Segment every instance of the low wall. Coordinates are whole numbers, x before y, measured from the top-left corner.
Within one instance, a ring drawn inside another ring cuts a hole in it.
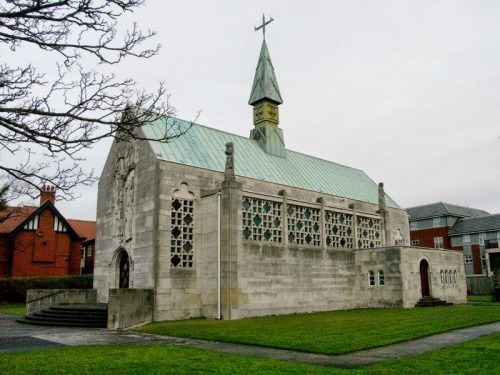
[[[120,329],[142,324],[150,323],[153,319],[153,307],[154,295],[152,289],[109,289],[108,312],[108,329]]]
[[[494,281],[493,277],[485,276],[466,276],[467,290],[468,295],[488,295],[492,293],[494,285]]]
[[[97,290],[93,289],[33,289],[27,291],[26,308],[27,313],[35,312],[54,305],[61,304],[95,304],[97,300]]]

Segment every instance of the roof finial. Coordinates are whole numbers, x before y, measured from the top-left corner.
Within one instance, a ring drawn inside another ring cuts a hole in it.
[[[262,25],[258,26],[260,27],[255,27],[254,25],[254,31],[256,31],[262,28],[263,30],[263,39],[265,42],[265,26],[275,20],[270,16],[269,20],[266,23],[265,16],[263,13],[262,20]]]

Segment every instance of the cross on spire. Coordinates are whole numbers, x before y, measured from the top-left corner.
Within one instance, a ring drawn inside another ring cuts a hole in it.
[[[275,20],[270,16],[269,20],[266,23],[265,16],[263,13],[262,20],[262,25],[258,26],[260,27],[255,27],[254,25],[254,31],[256,31],[262,28],[263,32],[263,38],[265,41],[265,26]]]

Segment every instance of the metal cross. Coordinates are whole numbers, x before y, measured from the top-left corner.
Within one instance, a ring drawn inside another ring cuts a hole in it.
[[[270,16],[270,18],[266,23],[265,19],[265,15],[263,13],[262,20],[262,25],[258,26],[260,27],[255,27],[254,25],[254,31],[256,31],[262,28],[263,30],[263,38],[265,41],[265,26],[275,20]]]

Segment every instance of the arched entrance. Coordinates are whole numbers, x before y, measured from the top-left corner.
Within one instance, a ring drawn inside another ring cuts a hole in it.
[[[420,273],[421,289],[422,297],[426,297],[430,296],[429,281],[428,268],[429,270],[429,263],[424,258],[420,263]]]
[[[128,253],[124,250],[120,252],[118,264],[119,264],[119,283],[118,287],[121,288],[129,288],[130,263]]]

